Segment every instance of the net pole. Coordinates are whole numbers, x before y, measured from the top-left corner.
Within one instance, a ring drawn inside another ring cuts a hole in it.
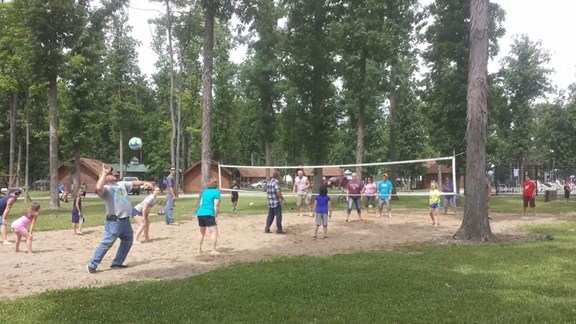
[[[220,164],[218,164],[218,178],[219,188],[222,189],[222,183],[221,168],[222,168]]]

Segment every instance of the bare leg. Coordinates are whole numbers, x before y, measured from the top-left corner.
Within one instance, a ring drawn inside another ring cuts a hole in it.
[[[432,225],[435,225],[435,221],[433,213],[434,209],[432,208],[430,208],[429,211],[429,215],[432,221]]]
[[[2,237],[3,243],[4,244],[9,244],[9,242],[7,238],[6,227],[6,225],[4,224],[0,226],[0,232]]]
[[[145,216],[144,231],[143,229],[144,239],[145,241],[149,241],[150,240],[149,235],[150,222],[148,218],[146,217]]]
[[[80,217],[80,220],[78,224],[78,234],[82,235],[83,233],[82,229],[84,220],[83,217]]]
[[[198,254],[201,254],[202,252],[202,246],[204,238],[206,231],[206,227],[199,227],[199,241]]]
[[[216,224],[215,226],[208,227],[208,229],[210,233],[212,245],[212,250],[210,254],[212,256],[216,256],[220,254],[216,249],[217,243],[218,232],[218,228]]]
[[[313,235],[313,239],[316,239],[319,226],[317,224],[314,229]]]
[[[138,221],[139,226],[134,237],[134,241],[137,242],[139,242],[139,238],[142,233],[144,229],[144,225],[143,220],[139,218]],[[139,217],[141,216],[136,216]]]
[[[324,238],[327,238],[328,237],[327,232],[328,234],[327,228],[328,230],[328,226],[323,226],[324,236]]]
[[[33,239],[31,234],[27,233],[26,235],[27,241],[27,249],[28,247],[27,253],[32,253],[32,241]]]
[[[15,251],[16,252],[20,252],[19,249],[20,242],[22,237],[22,236],[23,235],[18,232],[14,233],[16,234]]]
[[[77,234],[77,224],[75,223],[73,223],[73,234]]]

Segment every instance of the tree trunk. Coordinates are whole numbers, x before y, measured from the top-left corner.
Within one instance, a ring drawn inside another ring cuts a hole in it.
[[[121,170],[117,170],[119,173],[120,180],[122,180],[124,176],[124,156],[123,135],[123,131],[120,127],[119,132],[119,169]]]
[[[176,158],[176,154],[177,150],[176,146],[177,136],[177,132],[176,115],[174,107],[174,57],[173,53],[172,30],[172,17],[171,13],[170,0],[165,0],[166,7],[167,21],[168,47],[169,56],[170,80],[170,84],[169,107],[170,115],[172,126],[170,146],[171,160],[171,165],[176,166],[177,163]],[[178,168],[176,168],[176,174],[178,176]],[[178,177],[176,176],[176,180]]]
[[[16,89],[13,94],[13,99],[11,109],[9,114],[10,122],[10,129],[9,152],[8,185],[11,189],[15,184],[14,164],[15,158],[16,133],[17,123],[17,114],[19,102],[19,93]]]
[[[359,72],[359,84],[357,88],[358,90],[358,126],[357,141],[356,164],[361,165],[363,162],[363,142],[364,136],[366,99],[365,101],[365,88],[366,70],[367,52],[366,48],[363,48],[360,53]],[[363,179],[362,174],[362,168],[358,166],[356,172],[359,179]]]
[[[58,153],[58,136],[57,131],[58,127],[57,104],[57,75],[51,75],[49,82],[49,153],[50,187],[50,198],[49,209],[58,209],[60,205],[58,190],[58,168],[59,164]]]
[[[491,241],[495,239],[491,231],[487,211],[487,199],[485,171],[486,167],[486,152],[487,106],[488,93],[487,78],[488,50],[488,34],[489,0],[471,0],[470,55],[470,62],[467,99],[467,129],[466,138],[467,142],[466,161],[466,180],[465,185],[466,201],[462,225],[454,237],[458,239],[481,241]]]
[[[215,4],[214,0],[205,0],[205,25],[203,51],[203,73],[202,77],[203,85],[203,113],[202,136],[202,153],[201,182],[202,188],[206,187],[210,177],[211,169],[211,120],[212,98],[212,84],[213,62],[214,31],[215,9]]]
[[[26,140],[25,155],[25,175],[24,173],[25,181],[25,189],[27,193],[29,186],[29,148],[30,144],[29,115],[30,92],[27,88],[26,93],[25,109],[26,119],[26,135],[25,142]],[[28,194],[27,197],[29,197]]]
[[[397,110],[396,103],[396,67],[391,65],[390,80],[390,87],[391,87],[389,99],[390,103],[389,112],[389,134],[390,144],[389,142],[390,157],[391,161],[397,161],[398,159],[397,149],[396,142],[396,110]],[[393,184],[391,200],[398,200],[399,198],[397,194],[396,181],[397,176],[396,173],[396,165],[390,165],[389,178]]]

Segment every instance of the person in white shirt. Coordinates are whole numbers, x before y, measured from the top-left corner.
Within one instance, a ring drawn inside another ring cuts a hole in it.
[[[302,170],[299,170],[295,179],[294,180],[293,191],[297,196],[297,206],[299,209],[300,216],[302,216],[305,207],[308,213],[309,211],[310,198],[308,194],[308,190],[310,187],[310,183],[308,179],[304,174]]]

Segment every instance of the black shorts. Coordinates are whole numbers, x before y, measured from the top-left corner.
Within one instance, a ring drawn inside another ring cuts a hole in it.
[[[233,202],[233,203],[238,201],[238,194],[235,195],[234,192],[231,197],[231,202]]]
[[[199,228],[200,227],[209,227],[216,226],[216,220],[214,216],[197,216]]]

